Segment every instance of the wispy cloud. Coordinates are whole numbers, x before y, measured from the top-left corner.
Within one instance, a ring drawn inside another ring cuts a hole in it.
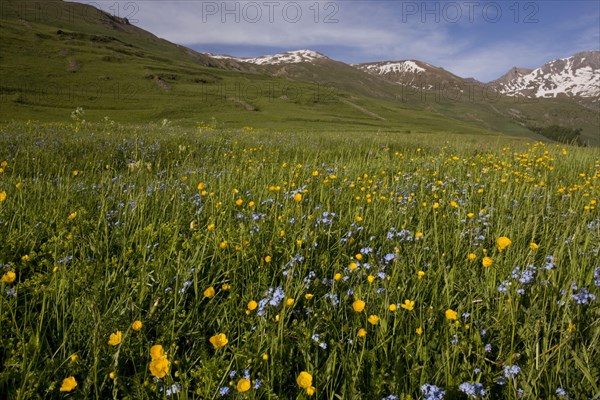
[[[563,1],[519,3],[518,13],[508,2],[431,2],[370,0],[366,1],[277,1],[195,1],[179,0],[175,1],[140,1],[135,15],[136,25],[170,41],[198,49],[217,48],[278,49],[321,48],[333,49],[338,60],[352,63],[385,60],[417,59],[441,66],[461,76],[471,76],[483,81],[495,79],[513,66],[538,66],[554,57],[565,56],[581,50],[598,48],[600,34],[598,5],[593,2]],[[112,2],[99,2],[105,11],[111,12]],[[537,23],[524,23],[533,13]],[[460,18],[456,19],[457,5],[460,10]],[[497,5],[485,8],[488,3]]]

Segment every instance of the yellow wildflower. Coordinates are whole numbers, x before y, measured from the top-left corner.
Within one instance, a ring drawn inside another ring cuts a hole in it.
[[[110,334],[109,340],[108,343],[110,345],[115,346],[119,345],[122,341],[122,333],[121,331],[117,331],[114,333]]]
[[[167,355],[164,350],[162,346],[163,345],[155,345],[151,347],[150,351],[151,359],[154,360],[167,357]]]
[[[209,339],[210,343],[214,346],[215,350],[223,347],[228,344],[228,339],[224,333],[220,333],[213,336]]]
[[[62,392],[70,392],[77,386],[77,382],[75,378],[71,376],[64,379],[60,388],[61,393]]]
[[[312,385],[313,378],[311,374],[305,371],[303,371],[297,376],[296,381],[297,383],[301,388],[306,389],[310,388]]]
[[[168,374],[169,372],[170,363],[166,356],[160,358],[154,359],[150,362],[149,369],[152,375],[158,378],[162,378]]]
[[[496,240],[496,241],[498,248],[499,251],[503,251],[505,249],[509,246],[510,246],[512,242],[511,241],[508,237],[504,236],[500,237]]]
[[[1,282],[6,283],[11,283],[15,281],[16,277],[16,273],[12,271],[8,271],[2,276],[1,281]]]
[[[457,312],[451,309],[447,309],[445,312],[446,319],[451,320],[456,320],[457,318]]]
[[[411,311],[414,309],[415,301],[414,301],[407,299],[406,299],[402,305],[401,303],[401,307],[406,310]]]
[[[361,300],[355,300],[352,304],[353,310],[358,313],[363,311],[365,306],[365,302]]]
[[[204,297],[209,298],[209,299],[213,298],[215,294],[215,290],[213,286],[208,287],[203,293]]]
[[[249,379],[243,379],[243,378],[239,380],[236,386],[238,392],[242,393],[247,391],[250,390],[251,386],[251,383]]]

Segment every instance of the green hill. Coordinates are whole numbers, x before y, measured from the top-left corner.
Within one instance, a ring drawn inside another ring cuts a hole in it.
[[[22,120],[57,121],[68,119],[74,108],[83,107],[89,120],[100,120],[105,117],[121,122],[157,122],[167,119],[188,126],[209,123],[228,128],[248,127],[283,130],[431,132],[449,132],[473,134],[503,134],[540,138],[525,127],[522,119],[533,119],[538,112],[535,107],[517,107],[517,114],[511,113],[511,100],[503,99],[497,104],[476,101],[432,100],[406,97],[404,89],[342,63],[331,60],[323,65],[298,65],[288,68],[289,74],[275,73],[272,67],[263,68],[232,60],[216,59],[159,38],[129,23],[126,19],[115,17],[87,5],[59,1],[33,2],[6,0],[2,2],[0,33],[0,100],[2,104],[1,121]],[[581,111],[573,109],[574,118],[579,118]],[[587,133],[588,126],[581,126]]]

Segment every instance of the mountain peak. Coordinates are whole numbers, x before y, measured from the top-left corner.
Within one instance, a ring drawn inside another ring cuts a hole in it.
[[[419,65],[418,61],[412,60],[402,60],[398,61],[389,61],[370,63],[358,64],[357,66],[362,69],[368,72],[380,75],[385,75],[391,73],[417,73],[424,72],[427,70]]]
[[[507,72],[499,78],[489,83],[492,84],[505,84],[515,79],[517,79],[530,73],[534,70],[533,69],[521,67],[514,66]]]
[[[211,57],[221,59],[232,59],[236,61],[250,63],[260,65],[269,65],[288,64],[310,62],[320,59],[328,59],[328,57],[316,51],[306,49],[302,49],[271,55],[267,55],[251,58],[240,58],[224,55],[210,55]]]
[[[519,68],[515,67],[506,74],[491,83],[497,85],[498,91],[509,96],[539,97],[554,98],[559,96],[593,98],[598,98],[600,94],[600,51],[587,51],[577,53],[569,57],[556,59],[548,62],[539,68],[533,69]]]
[[[443,69],[419,60],[401,60],[397,61],[387,61],[358,64],[352,66],[374,75],[379,76],[389,81],[394,83],[419,89],[431,90],[442,85],[459,85],[465,82],[470,82],[479,83],[474,80],[466,80],[455,75]]]

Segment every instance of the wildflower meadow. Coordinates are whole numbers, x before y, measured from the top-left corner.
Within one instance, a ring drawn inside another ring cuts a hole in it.
[[[501,137],[433,134],[277,132],[209,127],[178,127],[171,124],[121,125],[109,120],[90,124],[77,115],[68,124],[11,123],[0,126],[0,397],[10,399],[321,399],[407,400],[412,399],[598,399],[600,395],[600,150],[576,147]]]

